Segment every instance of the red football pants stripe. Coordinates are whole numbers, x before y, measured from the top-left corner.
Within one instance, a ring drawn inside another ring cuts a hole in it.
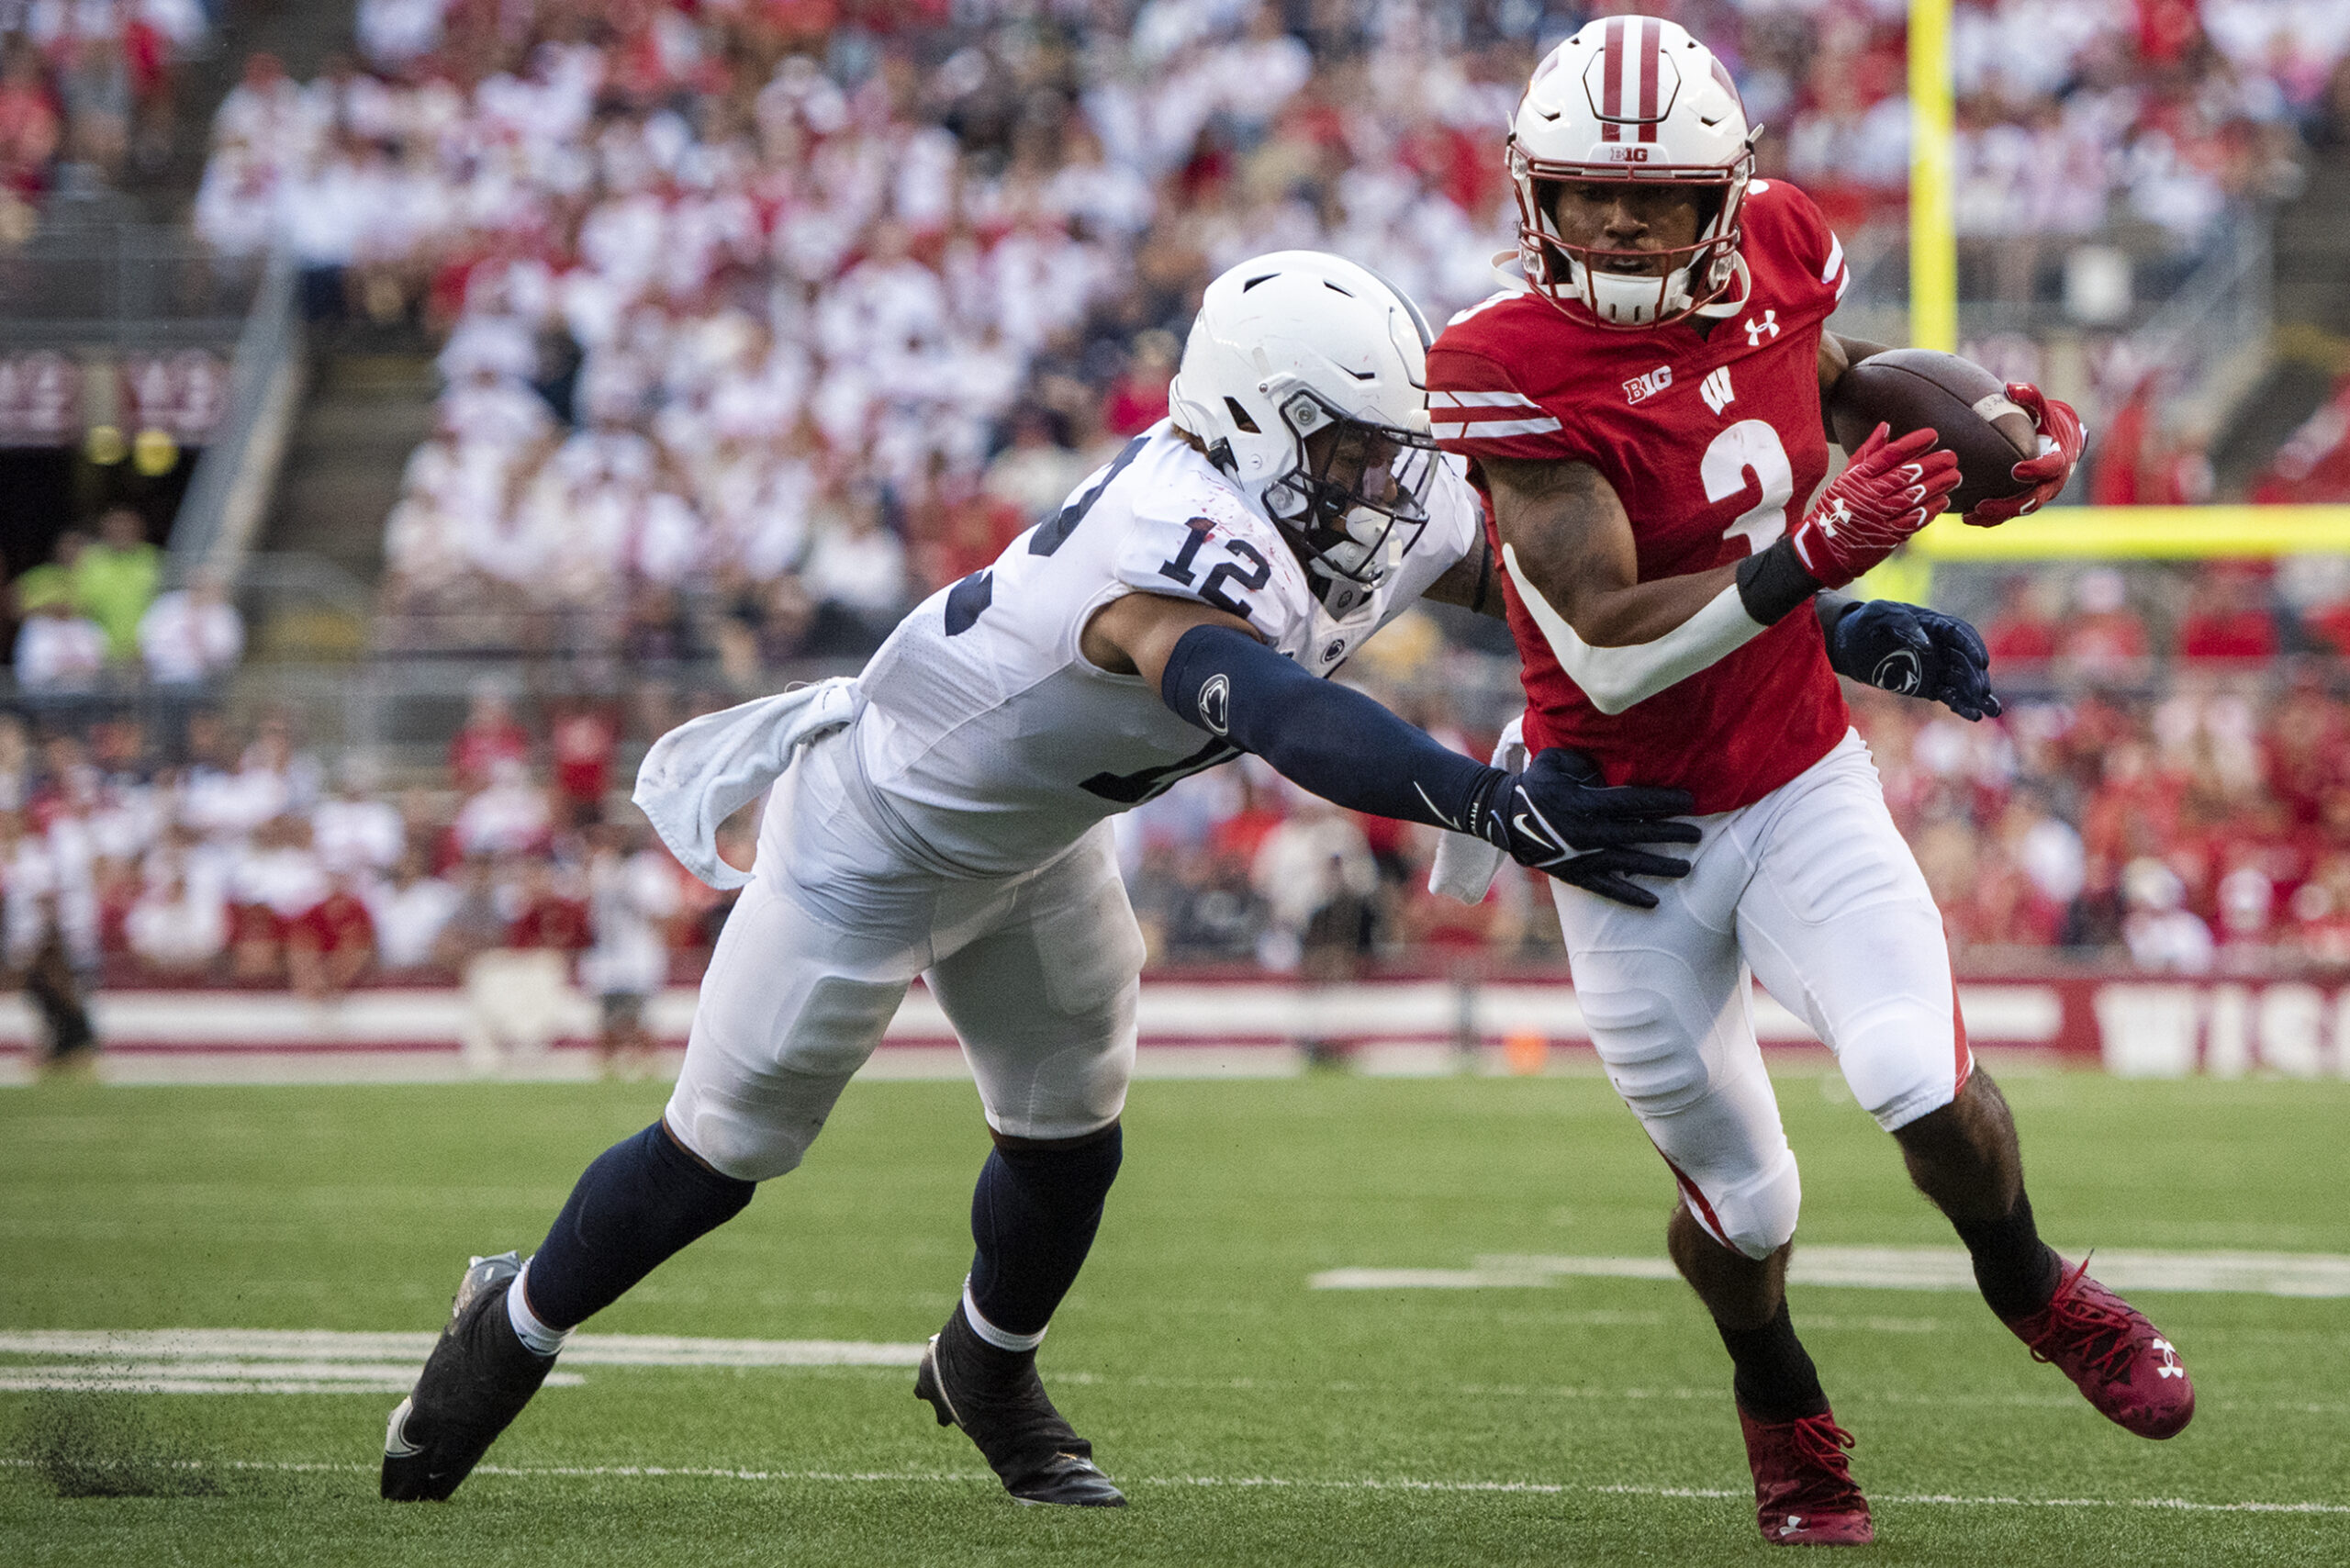
[[[1658,1152],[1672,1172],[1693,1215],[1712,1238],[1726,1248],[1732,1247],[1718,1216],[1697,1184],[1659,1148]]]
[[[1968,1081],[1974,1065],[1966,1027],[1964,1019],[1954,971],[1954,960],[1952,960],[1952,1012],[1954,1037],[1954,1079],[1953,1100]]]

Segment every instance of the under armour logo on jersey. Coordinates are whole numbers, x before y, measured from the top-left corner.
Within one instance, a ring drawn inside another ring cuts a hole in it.
[[[1662,365],[1622,383],[1628,403],[1635,405],[1669,388],[1673,380],[1671,365]]]
[[[1701,397],[1710,409],[1718,417],[1728,405],[1735,400],[1728,366],[1722,366],[1708,374],[1701,384]]]
[[[1774,340],[1779,335],[1781,329],[1775,319],[1775,308],[1766,308],[1759,319],[1750,319],[1743,325],[1750,341],[1750,347],[1759,348],[1766,337]]]
[[[2165,1339],[2157,1337],[2152,1342],[2152,1348],[2158,1352],[2162,1360],[2162,1364],[2157,1370],[2158,1378],[2186,1377],[2186,1372],[2177,1358],[2174,1347]]]

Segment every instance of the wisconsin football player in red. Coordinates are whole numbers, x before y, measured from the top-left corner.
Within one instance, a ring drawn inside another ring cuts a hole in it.
[[[1940,915],[1848,717],[1837,673],[1945,701],[1969,719],[1996,712],[1980,642],[1964,623],[1911,607],[1821,599],[1874,566],[1942,509],[1958,474],[1930,431],[1889,442],[1882,426],[1827,487],[1822,399],[1874,348],[1824,330],[1850,279],[1841,245],[1812,202],[1787,182],[1753,178],[1753,139],[1729,73],[1678,25],[1624,16],[1593,22],[1543,60],[1516,115],[1506,153],[1520,203],[1522,285],[1458,316],[1427,357],[1436,435],[1472,465],[1523,663],[1528,749],[1572,748],[1606,778],[1692,790],[1703,835],[1685,879],[1660,881],[1654,908],[1631,907],[1567,885],[1554,890],[1583,1013],[1611,1079],[1670,1165],[1681,1196],[1667,1229],[1672,1259],[1711,1311],[1729,1353],[1763,1534],[1775,1542],[1844,1543],[1872,1539],[1868,1508],[1844,1458],[1850,1446],[1792,1325],[1783,1289],[1800,1186],[1751,1019],[1753,976],[1834,1050],[1854,1095],[1897,1139],[1912,1179],[1958,1230],[1986,1302],[2038,1358],[2057,1363],[2101,1413],[2142,1436],[2172,1436],[2192,1415],[2192,1383],[2151,1323],[2039,1239],[2007,1103],[1970,1055]],[[2080,449],[2080,424],[2064,404],[2019,385],[2008,396],[2035,420],[2042,451],[2014,471],[2025,492],[1967,515],[1986,526],[2035,509],[2061,490]]]

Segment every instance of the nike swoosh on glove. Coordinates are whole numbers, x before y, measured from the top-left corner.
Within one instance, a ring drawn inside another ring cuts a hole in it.
[[[1964,620],[1922,607],[1889,600],[1869,600],[1850,608],[1835,623],[1828,643],[1830,665],[1840,675],[1880,689],[1943,704],[1969,722],[1999,715],[2003,707],[1988,683],[1988,651],[1975,629]]]
[[[1881,423],[1787,537],[1806,572],[1825,588],[1841,588],[1873,568],[1945,509],[1961,476],[1955,454],[1934,447],[1937,432],[1925,428],[1888,442],[1889,426]]]
[[[1522,772],[1500,772],[1472,809],[1469,828],[1523,864],[1618,902],[1643,909],[1657,907],[1656,894],[1628,880],[1631,876],[1678,878],[1688,874],[1689,863],[1638,848],[1642,845],[1698,843],[1703,835],[1695,824],[1669,819],[1695,811],[1695,797],[1684,790],[1634,786],[1605,786],[1595,764],[1577,752],[1555,747],[1543,749]]]
[[[2075,410],[2065,402],[2046,398],[2035,386],[2019,383],[2006,386],[2007,398],[2031,416],[2041,442],[2038,454],[2014,465],[2011,477],[2033,487],[2019,495],[1980,501],[1961,520],[1973,526],[1993,527],[2039,510],[2063,491],[2077,463],[2085,445],[2085,431]]]

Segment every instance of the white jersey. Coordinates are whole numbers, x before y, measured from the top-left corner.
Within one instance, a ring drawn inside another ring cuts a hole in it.
[[[1182,778],[1237,756],[1238,750],[1180,719],[1141,677],[1107,673],[1082,656],[1079,639],[1094,612],[1135,590],[1191,599],[1243,617],[1268,644],[1315,674],[1326,677],[1482,542],[1482,511],[1456,458],[1438,464],[1427,528],[1382,584],[1335,615],[1318,598],[1278,528],[1232,481],[1161,421],[1082,484],[1061,510],[1013,541],[993,566],[934,594],[900,624],[858,679],[867,705],[855,728],[856,756],[864,778],[914,853],[949,874],[1006,876],[1045,864],[1100,821],[1160,793]]]

